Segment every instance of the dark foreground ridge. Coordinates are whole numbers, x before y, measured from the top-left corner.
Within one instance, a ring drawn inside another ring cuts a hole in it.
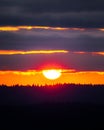
[[[57,84],[59,85],[49,86],[40,87],[36,86],[19,86],[17,85],[13,87],[8,87],[4,85],[0,86],[0,118],[1,123],[0,125],[7,126],[2,124],[8,124],[12,126],[13,126],[14,123],[16,128],[17,127],[21,125],[27,128],[27,126],[31,127],[31,125],[34,130],[37,126],[38,128],[39,129],[45,129],[47,126],[49,130],[50,128],[56,129],[57,126],[59,130],[60,128],[65,129],[70,128],[72,129],[77,128],[87,129],[89,130],[93,128],[97,128],[99,129],[103,128],[104,116],[104,85],[83,85],[77,84],[79,85],[71,84],[63,84],[65,85]]]
[[[104,85],[92,85],[88,84],[84,85],[78,84],[58,84],[54,85],[38,86],[33,85],[33,86],[26,85],[28,86],[17,85],[11,86],[1,85],[0,88],[0,100],[1,100],[0,104],[1,106],[4,105],[30,105],[42,103],[74,103],[72,102],[83,103],[99,104],[103,104],[104,106]]]

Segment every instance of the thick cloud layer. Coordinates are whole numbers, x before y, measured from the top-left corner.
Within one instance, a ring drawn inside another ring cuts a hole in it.
[[[56,63],[63,66],[67,68],[72,68],[77,70],[78,71],[104,71],[104,56],[102,55],[92,55],[92,52],[104,52],[104,33],[103,31],[93,30],[95,29],[80,31],[82,30],[60,30],[62,31],[56,30],[50,30],[38,29],[34,29],[32,30],[22,30],[15,32],[0,32],[0,50],[39,50],[62,49],[69,50],[69,53],[63,54],[65,53],[53,54],[45,54],[17,55],[0,55],[0,70],[23,70],[36,69],[40,66],[47,63]],[[87,52],[83,54],[77,53],[81,51],[83,52]]]
[[[1,0],[0,3],[0,25],[39,25],[58,26],[77,27],[96,27],[94,28],[100,27],[104,27],[104,9],[103,4],[104,6],[104,1],[102,0],[85,0],[87,1],[81,0],[50,0],[52,1],[46,0],[5,0]]]
[[[104,32],[96,30],[86,30],[82,31],[78,30],[77,31],[73,30],[59,31],[55,30],[54,30],[34,29],[29,31],[23,30],[15,32],[0,32],[0,50],[36,50],[59,49],[63,49],[71,51],[77,51],[94,52],[99,52],[104,51]]]

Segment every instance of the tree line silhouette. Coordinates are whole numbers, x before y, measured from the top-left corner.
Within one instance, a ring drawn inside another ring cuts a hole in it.
[[[77,126],[77,128],[79,124],[81,127],[83,123],[84,127],[82,128],[84,128],[88,127],[88,129],[92,127],[92,128],[96,128],[98,123],[98,128],[104,124],[103,120],[104,114],[104,85],[81,84],[68,84],[64,83],[66,84],[46,85],[42,86],[38,85],[25,85],[27,86],[21,85],[14,85],[10,86],[4,85],[0,85],[0,116],[3,121],[3,117],[4,119],[4,123],[14,124],[14,123],[18,124],[20,121],[25,124],[24,126],[30,122],[30,125],[32,121],[35,125],[41,122],[42,123],[46,125],[51,123],[51,127],[56,120],[56,124],[60,124],[67,123],[67,126]],[[90,122],[90,126],[89,128],[88,126],[88,122]]]
[[[17,85],[8,86],[6,85],[1,85],[0,88],[0,101],[1,99],[0,105],[5,104],[30,104],[46,102],[56,102],[54,103],[63,102],[61,103],[70,102],[80,102],[87,103],[85,102],[91,103],[104,104],[104,85],[100,85],[84,84],[69,84],[65,83],[65,84],[45,85],[41,86],[42,85],[25,85],[27,86],[17,84]]]
[[[58,84],[48,85],[49,84],[42,85],[38,85],[40,84],[36,85],[35,84],[31,85],[27,84],[28,85],[23,85],[17,84],[9,86],[10,85],[2,84],[0,86],[1,88],[14,87],[37,87],[35,88],[39,87],[37,88],[43,88],[47,87],[52,88],[57,88],[55,87],[59,88],[58,87],[62,88],[65,87],[63,88],[68,87],[104,87],[104,84],[78,84],[70,83],[66,83],[60,84],[62,83],[56,83]]]

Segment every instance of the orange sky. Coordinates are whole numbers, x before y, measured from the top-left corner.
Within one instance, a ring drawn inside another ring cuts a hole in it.
[[[90,84],[90,83],[95,84],[104,84],[104,72],[87,71],[85,72],[76,72],[72,71],[72,72],[69,70],[62,70],[62,74],[61,77],[55,80],[52,80],[46,79],[42,73],[42,71],[28,70],[30,71],[22,71],[24,72],[20,71],[0,71],[0,84],[12,85],[17,84],[27,85],[28,83],[29,85],[36,84],[41,85],[48,84],[65,83],[75,83]]]

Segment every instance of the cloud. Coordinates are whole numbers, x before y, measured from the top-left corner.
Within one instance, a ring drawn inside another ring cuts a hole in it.
[[[66,50],[37,50],[33,51],[35,50],[27,51],[23,51],[9,50],[1,50],[0,53],[0,55],[19,55],[17,54],[21,55],[32,54],[49,54],[62,53],[68,53],[68,51]]]
[[[74,51],[95,52],[104,52],[104,32],[102,31],[97,30],[93,29],[77,30],[72,29],[66,30],[56,30],[46,29],[48,30],[42,29],[33,29],[31,30],[21,30],[14,32],[0,32],[0,50],[17,50],[21,51],[46,50],[63,50]]]
[[[55,26],[74,27],[85,27],[90,28],[94,27],[95,28],[100,27],[104,27],[104,7],[103,9],[104,1],[102,0],[86,0],[88,1],[78,0],[55,0],[50,1],[48,0],[25,0],[14,0],[16,1],[10,0],[1,0],[0,5],[0,25],[42,25]]]
[[[100,55],[104,53],[104,32],[99,29],[75,29],[75,28],[63,30],[51,29],[36,28],[34,29],[21,29],[17,31],[7,31],[9,32],[1,31],[0,34],[0,50],[1,52],[5,51],[6,55],[0,55],[0,70],[18,70],[22,71],[29,70],[33,70],[39,68],[41,65],[49,63],[51,64],[55,63],[63,66],[63,68],[74,69],[77,71],[104,71],[104,55]],[[40,50],[48,50],[46,51],[53,50],[51,51],[60,50],[66,50],[70,52],[68,53],[59,53],[47,54],[47,55],[42,53],[40,54],[30,54],[31,51],[36,52]],[[8,55],[10,50],[16,54],[14,55]],[[22,52],[27,52],[23,55],[21,55]],[[28,52],[30,53],[28,55],[27,51]],[[19,52],[19,54],[16,53]]]
[[[38,54],[22,55],[0,55],[0,70],[23,70],[21,71],[28,70],[32,70],[39,69],[41,66],[49,64],[52,65],[54,64],[61,65],[63,68],[74,69],[77,71],[104,71],[104,56],[100,55],[93,55],[89,53],[90,54],[83,54],[71,53],[71,52],[67,54],[60,53],[47,55],[42,54]]]

